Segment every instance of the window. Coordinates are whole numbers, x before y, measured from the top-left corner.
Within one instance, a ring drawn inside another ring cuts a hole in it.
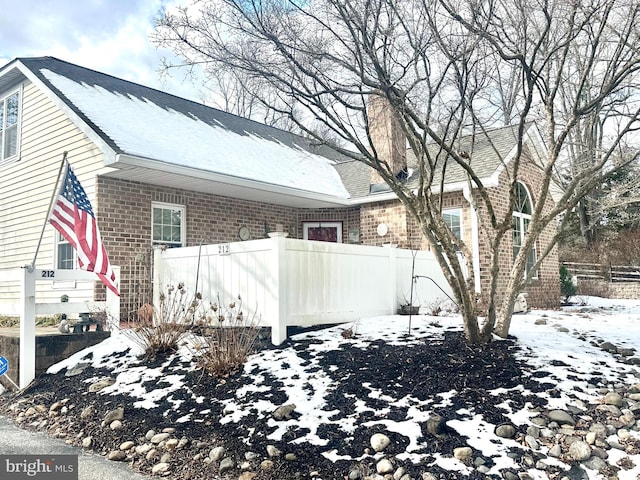
[[[184,206],[154,203],[152,206],[152,241],[154,245],[165,245],[169,247],[180,247],[184,245],[185,241],[185,228],[184,224],[186,216]]]
[[[0,161],[4,160],[17,155],[18,149],[19,101],[19,92],[16,91],[4,97],[0,97]]]
[[[327,242],[342,243],[342,222],[303,222],[303,238],[306,240],[325,241]]]
[[[56,232],[57,241],[56,252],[56,268],[61,269],[75,269],[75,259],[74,250],[72,246],[60,233]]]
[[[517,255],[523,243],[531,220],[532,210],[532,203],[526,187],[520,183],[516,183],[516,193],[512,219],[513,245],[513,254],[514,260]],[[526,274],[532,269],[537,259],[535,242],[532,248],[527,255],[526,266]]]
[[[442,215],[444,221],[450,228],[454,234],[457,238],[461,239],[462,235],[462,226],[461,221],[462,215],[460,209],[452,209],[450,210],[443,210]]]

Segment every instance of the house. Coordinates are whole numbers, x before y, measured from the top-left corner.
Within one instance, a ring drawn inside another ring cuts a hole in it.
[[[42,232],[42,241],[35,264],[41,268],[74,268],[74,257],[71,247],[49,226],[43,229],[63,152],[67,151],[69,160],[92,203],[112,264],[121,266],[122,305],[131,312],[149,300],[150,252],[154,245],[176,247],[264,238],[270,231],[285,230],[294,238],[375,245],[391,244],[429,248],[396,198],[367,168],[305,138],[165,93],[49,57],[15,59],[0,70],[0,270],[31,264]],[[487,283],[487,259],[475,212],[471,209],[462,172],[451,168],[443,191],[446,221],[472,248],[477,269],[476,288],[480,292]],[[504,199],[504,170],[515,149],[513,128],[507,127],[492,131],[474,146],[476,158],[483,158],[483,178],[491,187],[491,194]],[[532,159],[524,168],[514,224],[522,232],[533,204],[540,171],[535,162],[542,144],[533,125],[528,131],[527,158]],[[558,283],[556,252],[544,262],[530,291],[530,304],[545,299],[545,289]],[[103,285],[59,283],[53,286],[74,299],[105,296]],[[392,156],[399,139],[386,133],[390,122],[380,113],[380,145],[387,143]],[[18,286],[0,289],[0,302],[15,301]],[[512,262],[514,244],[505,245],[504,264]],[[396,166],[406,169],[407,156],[403,146]],[[540,237],[540,250],[548,240],[550,232]]]

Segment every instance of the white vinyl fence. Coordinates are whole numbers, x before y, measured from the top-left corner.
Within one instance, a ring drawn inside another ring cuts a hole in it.
[[[39,269],[24,267],[14,269],[0,270],[0,288],[4,285],[11,283],[18,283],[20,287],[20,294],[17,303],[0,303],[0,315],[15,316],[20,317],[20,353],[19,388],[25,388],[35,377],[35,327],[37,315],[49,315],[63,313],[76,313],[104,311],[107,315],[107,329],[112,324],[119,325],[120,305],[120,298],[107,289],[106,302],[83,301],[73,302],[47,302],[42,300],[50,296],[45,288],[37,292],[36,283],[44,282],[50,284],[56,281],[70,282],[95,281],[99,279],[95,273],[77,270]],[[113,267],[116,277],[120,278],[120,267]]]
[[[245,318],[257,317],[262,325],[272,327],[272,343],[280,345],[287,337],[287,326],[306,326],[356,321],[361,318],[396,313],[400,304],[411,296],[413,255],[415,255],[413,303],[425,305],[440,298],[451,296],[451,291],[432,253],[390,248],[308,241],[287,238],[282,235],[267,239],[156,251],[154,262],[154,305],[159,305],[159,294],[170,286],[183,282],[187,291],[201,293],[204,301],[228,303],[242,296]]]

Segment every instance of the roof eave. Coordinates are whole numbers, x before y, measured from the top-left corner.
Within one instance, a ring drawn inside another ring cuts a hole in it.
[[[52,101],[54,105],[63,111],[73,124],[99,148],[103,155],[105,165],[114,162],[117,154],[113,149],[92,127],[85,122],[83,118],[79,115],[55,92],[43,81],[34,72],[18,59],[11,63],[15,63],[15,67],[19,69],[26,78],[44,92],[48,99]]]
[[[306,202],[316,202],[324,205],[349,206],[351,202],[350,198],[336,196],[278,185],[209,171],[170,163],[148,158],[127,154],[117,154],[112,162],[105,162],[106,166],[114,168],[125,165],[160,171],[167,173],[194,178],[221,185],[241,188],[300,199]]]

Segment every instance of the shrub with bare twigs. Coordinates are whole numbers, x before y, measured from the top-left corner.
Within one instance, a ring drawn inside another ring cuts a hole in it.
[[[169,286],[166,293],[160,293],[160,305],[153,312],[152,318],[146,322],[138,324],[135,328],[126,329],[122,331],[137,345],[142,348],[144,358],[151,359],[159,355],[166,355],[176,351],[191,328],[203,315],[201,296],[198,292],[192,296],[187,293],[182,282],[176,286]]]
[[[242,309],[242,300],[239,295],[236,300],[224,306],[219,297],[217,302],[211,305],[210,309],[214,316],[207,316],[207,324],[200,342],[196,344],[196,349],[201,352],[198,358],[198,366],[212,376],[220,378],[232,375],[241,370],[255,342],[259,332],[259,326],[254,314],[250,319],[246,317]]]

